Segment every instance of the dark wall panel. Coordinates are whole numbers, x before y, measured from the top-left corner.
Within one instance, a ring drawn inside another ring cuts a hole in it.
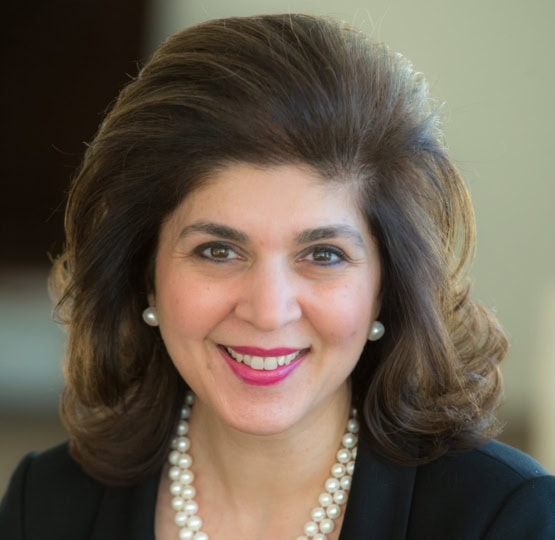
[[[92,138],[106,108],[130,76],[135,76],[140,63],[145,22],[145,0],[74,0],[28,1],[4,10],[1,23],[0,72],[0,256],[1,266],[48,265],[48,253],[58,254],[63,243],[63,211],[68,184],[82,156],[86,142]]]

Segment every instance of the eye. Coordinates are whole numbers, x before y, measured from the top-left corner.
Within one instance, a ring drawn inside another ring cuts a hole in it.
[[[225,262],[239,258],[238,254],[230,245],[219,243],[212,243],[208,244],[204,244],[198,247],[195,251],[196,254],[202,258],[216,262]]]
[[[334,246],[314,246],[307,251],[303,259],[318,265],[325,266],[330,266],[338,264],[346,260],[346,255],[342,250]]]

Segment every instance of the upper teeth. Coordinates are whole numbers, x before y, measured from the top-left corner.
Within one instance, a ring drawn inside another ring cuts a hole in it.
[[[301,350],[295,352],[287,355],[264,357],[253,355],[241,354],[226,346],[226,350],[232,358],[247,365],[253,369],[260,370],[274,370],[279,366],[288,365],[301,354]]]

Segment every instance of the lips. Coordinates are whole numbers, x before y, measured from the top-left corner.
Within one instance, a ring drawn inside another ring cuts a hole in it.
[[[280,367],[289,365],[294,361],[308,349],[299,349],[295,350],[289,349],[276,349],[269,351],[264,351],[260,349],[241,347],[234,348],[223,346],[229,356],[239,363],[243,363],[252,369],[262,371],[272,371]]]
[[[256,386],[268,386],[280,383],[289,377],[303,362],[310,350],[309,348],[300,349],[282,348],[269,350],[250,347],[244,347],[236,346],[232,347],[220,345],[219,348],[225,361],[236,376],[245,383]]]

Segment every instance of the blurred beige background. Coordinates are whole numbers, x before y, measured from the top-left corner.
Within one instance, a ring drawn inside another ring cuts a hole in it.
[[[512,347],[504,366],[507,393],[501,415],[507,426],[503,439],[532,454],[555,472],[555,211],[555,182],[553,170],[555,111],[554,34],[555,3],[547,0],[467,0],[463,2],[432,0],[303,0],[279,1],[233,0],[152,0],[146,9],[142,46],[145,56],[171,32],[209,18],[267,12],[301,11],[335,16],[354,24],[409,57],[430,81],[433,96],[445,103],[444,125],[450,149],[470,187],[476,209],[479,243],[474,272],[474,295],[496,311],[511,337]],[[50,307],[46,291],[45,268],[26,268],[0,271],[0,493],[22,453],[49,446],[66,436],[56,419],[57,402],[62,383],[59,372],[64,336],[50,319]]]

